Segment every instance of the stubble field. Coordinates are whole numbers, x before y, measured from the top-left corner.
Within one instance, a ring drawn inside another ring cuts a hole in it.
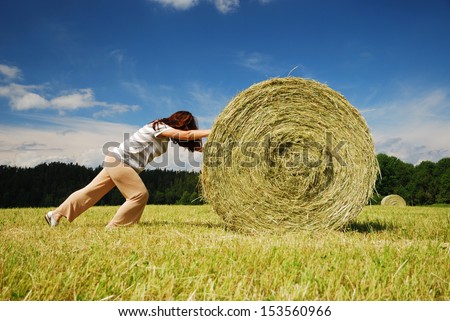
[[[224,229],[220,218],[213,213],[209,206],[150,206],[146,208],[140,225],[106,232],[104,228],[118,207],[93,207],[70,225],[65,221],[55,229],[49,228],[43,217],[48,209],[36,208],[0,209],[0,300],[198,300],[450,300],[450,207],[411,207],[403,208],[368,206],[355,222],[348,226],[345,231],[299,232],[280,235],[245,235]]]

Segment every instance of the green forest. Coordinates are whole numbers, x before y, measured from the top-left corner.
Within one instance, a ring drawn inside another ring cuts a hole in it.
[[[58,205],[73,192],[87,185],[99,172],[101,168],[88,168],[76,164],[54,163],[49,163],[30,168],[0,166],[0,207],[4,208],[17,207],[49,207]],[[416,166],[404,162],[395,157],[382,154],[378,154],[381,174],[376,183],[376,192],[370,204],[378,204],[384,196],[391,194],[397,194],[403,197],[409,205],[429,205],[437,203],[450,204],[450,158],[444,158],[437,162],[425,161]],[[148,204],[203,204],[200,191],[199,173],[192,172],[155,169],[143,171],[140,175],[147,187],[150,195]],[[117,188],[115,188],[101,199],[98,205],[121,205],[124,200]]]
[[[450,204],[450,158],[444,158],[435,163],[430,161],[424,161],[415,166],[411,164],[406,163],[395,157],[382,154],[377,155],[380,168],[381,174],[376,183],[376,190],[378,195],[374,196],[373,204],[379,203],[384,196],[391,194],[397,194],[403,197],[408,205],[429,205],[439,203],[446,204]]]
[[[0,208],[19,207],[45,207],[56,206],[63,202],[71,193],[85,186],[101,171],[101,167],[93,169],[78,165],[57,162],[46,164],[41,164],[32,168],[21,168],[5,166],[0,166]],[[199,192],[199,174],[194,172],[154,169],[156,170],[145,170],[140,176],[150,193],[148,204],[203,204]],[[118,189],[114,188],[99,201],[98,205],[121,205],[125,200]]]

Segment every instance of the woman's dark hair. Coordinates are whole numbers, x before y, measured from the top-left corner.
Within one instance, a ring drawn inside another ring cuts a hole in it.
[[[178,111],[173,114],[167,118],[163,118],[155,120],[152,123],[153,130],[157,130],[162,123],[173,128],[181,130],[197,130],[198,128],[196,120],[190,112],[186,111]],[[186,148],[192,152],[197,148],[202,146],[202,140],[195,140],[189,141],[171,138],[174,143]]]

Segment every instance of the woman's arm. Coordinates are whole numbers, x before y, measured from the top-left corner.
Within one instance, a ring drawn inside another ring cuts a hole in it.
[[[193,140],[197,140],[208,136],[210,132],[210,130],[209,129],[205,130],[189,130],[187,131],[170,128],[170,129],[164,131],[159,134],[161,136],[181,140],[189,141]]]

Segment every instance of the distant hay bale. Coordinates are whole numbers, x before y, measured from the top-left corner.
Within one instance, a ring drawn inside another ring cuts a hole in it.
[[[396,206],[401,207],[406,206],[406,201],[400,196],[395,194],[391,194],[383,198],[381,202],[381,205],[386,206]]]
[[[240,93],[231,101],[216,119],[204,150],[202,177],[203,196],[229,228],[241,231],[255,233],[267,231],[280,232],[292,230],[337,229],[342,227],[358,215],[371,196],[379,170],[373,143],[367,124],[358,111],[340,94],[325,85],[312,80],[289,77],[271,79],[254,85]]]

